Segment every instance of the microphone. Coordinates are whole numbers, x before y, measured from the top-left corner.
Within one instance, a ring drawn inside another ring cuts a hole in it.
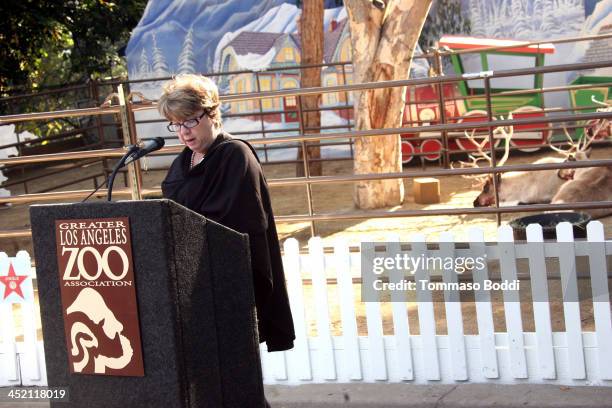
[[[108,186],[107,201],[111,202],[112,196],[112,191],[114,180],[118,170],[128,164],[146,155],[147,154],[160,149],[165,145],[165,140],[161,137],[157,137],[152,140],[144,142],[140,148],[138,145],[128,145],[128,151],[119,161],[115,166],[111,174],[108,179]]]
[[[139,147],[136,151],[129,155],[123,164],[126,165],[141,158],[142,157],[150,153],[161,149],[165,144],[165,140],[161,137],[157,137],[147,141],[142,144],[142,147]]]

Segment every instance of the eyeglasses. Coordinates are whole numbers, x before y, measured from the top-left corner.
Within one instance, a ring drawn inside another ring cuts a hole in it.
[[[195,127],[199,124],[201,119],[208,113],[205,109],[204,111],[199,117],[191,119],[185,120],[184,122],[180,123],[175,123],[171,122],[167,125],[167,129],[171,132],[178,132],[182,126],[187,129],[190,129]]]

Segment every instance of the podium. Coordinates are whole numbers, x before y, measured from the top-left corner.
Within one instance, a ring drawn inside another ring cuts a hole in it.
[[[248,240],[248,235],[238,233],[168,200],[137,201],[70,204],[36,205],[30,209],[48,380],[49,387],[67,387],[70,403],[52,401],[50,405],[60,407],[241,407],[265,407]]]

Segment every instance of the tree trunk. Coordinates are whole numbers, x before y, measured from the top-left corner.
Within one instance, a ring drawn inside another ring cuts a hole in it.
[[[301,51],[301,64],[307,65],[312,64],[321,64],[323,60],[324,35],[323,26],[324,0],[303,0],[302,5],[302,11],[299,24]],[[317,110],[313,112],[303,112],[302,116],[304,128],[308,130],[303,133],[320,133],[320,114],[319,107],[320,95],[301,96],[302,110]],[[322,175],[322,164],[319,160],[312,163],[311,159],[321,159],[320,147],[318,142],[309,142],[306,148],[309,165],[309,174],[316,176]],[[321,67],[315,68],[301,69],[301,87],[321,87]],[[296,172],[297,176],[304,176],[303,152],[301,145],[298,151]]]
[[[358,0],[345,0],[350,25],[355,83],[375,82],[392,80],[407,79],[414,50],[430,7],[432,0],[388,0],[384,11],[374,7],[370,1]],[[356,92],[354,97],[355,129],[364,130],[400,127],[405,101],[405,87],[399,87]],[[402,172],[400,135],[395,135],[356,138],[354,149],[354,168],[355,174]],[[400,205],[404,198],[403,179],[387,179],[389,180],[357,182],[354,191],[354,201],[358,208],[369,209]]]

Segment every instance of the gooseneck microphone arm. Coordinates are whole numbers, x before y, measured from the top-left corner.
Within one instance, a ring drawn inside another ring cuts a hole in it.
[[[125,155],[117,162],[112,171],[108,179],[107,201],[111,202],[112,198],[112,192],[114,180],[119,169],[124,167],[126,160],[132,155],[140,149],[137,145],[130,145]]]
[[[117,163],[108,179],[108,186],[107,201],[112,201],[112,192],[114,180],[119,169],[132,162],[137,160],[154,151],[161,149],[165,145],[165,140],[160,136],[139,145],[130,145],[127,152]]]

